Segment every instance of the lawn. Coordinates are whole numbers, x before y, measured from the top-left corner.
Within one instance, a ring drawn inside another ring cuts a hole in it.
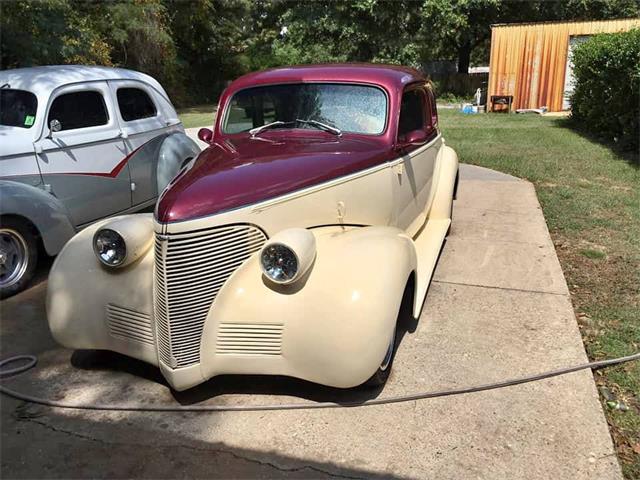
[[[179,109],[178,113],[185,128],[201,127],[205,126],[211,128],[214,122],[216,106],[211,104],[206,104],[197,106]]]
[[[462,162],[487,167],[527,179],[534,184],[569,287],[578,322],[589,357],[594,360],[628,355],[640,351],[640,170],[637,156],[620,156],[609,148],[582,136],[571,129],[566,118],[498,114],[480,115],[464,115],[456,111],[446,110],[440,113],[440,122],[447,143],[456,149]],[[596,372],[595,379],[601,391],[601,398],[626,478],[640,478],[640,361]]]
[[[464,115],[454,110],[441,109],[440,123],[448,144],[456,149],[462,162],[487,167],[527,179],[534,184],[569,287],[578,322],[589,357],[594,360],[628,355],[640,351],[640,170],[637,156],[622,156],[605,146],[584,137],[570,128],[566,118],[498,114]],[[640,361],[596,372],[595,377],[625,477],[630,479],[640,478]],[[205,105],[180,111],[185,127],[208,126],[213,124],[213,105]]]

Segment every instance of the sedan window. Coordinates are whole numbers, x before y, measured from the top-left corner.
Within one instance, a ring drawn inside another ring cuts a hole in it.
[[[109,119],[105,103],[102,95],[96,91],[81,91],[59,95],[53,102],[49,113],[47,122],[48,124],[53,120],[58,120],[61,125],[61,130],[70,130],[108,124]]]
[[[117,99],[122,119],[127,122],[157,116],[157,111],[155,105],[147,93],[139,88],[119,88],[117,91]]]
[[[380,88],[364,85],[318,83],[271,85],[250,88],[237,92],[227,106],[223,128],[224,133],[241,133],[274,122],[282,122],[276,128],[315,128],[313,121],[322,123],[346,132],[375,135],[383,132],[386,124],[387,99],[385,93]]]
[[[37,107],[37,99],[35,95],[28,91],[14,89],[2,88],[0,91],[0,125],[25,128],[31,128],[35,122]]]
[[[425,117],[424,106],[423,91],[419,89],[414,89],[408,91],[403,94],[400,113],[398,129],[398,137],[402,136],[414,130],[424,130],[425,126]]]

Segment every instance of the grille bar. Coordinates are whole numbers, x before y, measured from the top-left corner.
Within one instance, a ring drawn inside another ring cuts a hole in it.
[[[159,355],[163,363],[173,368],[182,368],[199,363],[202,332],[209,309],[217,294],[231,274],[253,254],[261,249],[267,238],[259,228],[249,225],[226,225],[207,229],[160,236],[156,235],[155,272],[156,299],[155,303],[157,340]],[[280,350],[278,342],[270,333],[268,343],[246,345],[225,342],[224,347],[242,351],[255,349],[272,355]]]

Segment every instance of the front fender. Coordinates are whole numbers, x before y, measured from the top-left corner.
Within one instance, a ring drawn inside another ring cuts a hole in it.
[[[35,226],[41,236],[47,255],[57,255],[64,245],[76,232],[69,213],[65,206],[51,194],[39,188],[23,183],[7,180],[0,180],[0,215],[14,215],[26,218]]]
[[[84,229],[67,243],[55,260],[49,276],[46,307],[49,326],[55,341],[66,347],[76,349],[104,349],[114,351],[158,365],[154,338],[153,317],[153,285],[154,251],[153,244],[143,256],[126,267],[113,269],[100,264],[93,250],[93,236],[96,231],[114,221],[129,221],[134,228],[144,229],[153,235],[153,223],[152,214],[138,214],[115,217],[97,222]]]
[[[368,227],[358,228],[327,227],[312,230],[316,237],[317,251],[315,262],[305,276],[293,285],[277,286],[263,276],[259,263],[259,255],[254,255],[232,275],[218,294],[206,320],[201,346],[201,371],[205,379],[224,373],[255,373],[287,375],[331,386],[346,388],[362,384],[374,373],[382,361],[393,333],[407,280],[416,267],[416,255],[413,241],[400,230],[389,227]]]
[[[185,134],[181,132],[177,132],[169,135],[164,139],[159,149],[156,178],[158,195],[162,192],[169,183],[177,174],[183,166],[185,160],[195,158],[200,153],[201,149],[194,141]]]

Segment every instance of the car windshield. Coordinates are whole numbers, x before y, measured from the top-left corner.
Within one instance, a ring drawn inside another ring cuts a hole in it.
[[[315,83],[260,86],[246,89],[236,92],[229,104],[223,126],[223,132],[230,134],[244,132],[275,122],[283,122],[271,127],[275,129],[292,128],[318,128],[311,121],[319,122],[345,132],[374,135],[382,133],[386,123],[387,101],[386,96],[380,88],[362,85]]]
[[[33,93],[26,91],[7,88],[2,88],[0,91],[0,125],[25,128],[31,128],[35,122],[37,106],[37,98]]]

